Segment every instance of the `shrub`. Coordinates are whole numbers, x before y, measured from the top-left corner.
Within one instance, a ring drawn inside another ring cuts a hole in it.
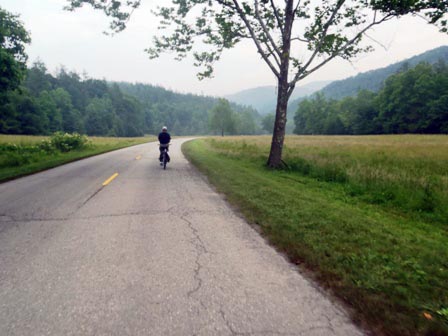
[[[53,153],[55,152],[55,148],[50,140],[43,140],[36,146],[42,151],[43,151],[47,153]]]
[[[1,143],[0,146],[0,152],[18,152],[19,150],[19,146],[15,144],[7,143]]]
[[[87,146],[88,142],[88,138],[84,135],[81,135],[77,133],[69,134],[68,133],[56,132],[52,136],[50,141],[53,147],[62,152],[68,152],[74,150],[81,149]]]
[[[9,152],[11,153],[0,154],[0,168],[11,167],[17,167],[28,164],[34,161],[38,158],[38,155],[28,152],[24,152],[20,153],[16,152]]]

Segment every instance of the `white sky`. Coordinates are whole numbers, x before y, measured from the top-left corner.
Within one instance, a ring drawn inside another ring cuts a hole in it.
[[[32,43],[27,48],[30,64],[38,58],[45,63],[50,72],[54,72],[58,67],[62,66],[80,73],[86,72],[91,78],[154,84],[179,92],[219,96],[234,93],[241,90],[266,85],[275,85],[275,79],[265,63],[259,58],[251,41],[244,42],[233,49],[225,52],[220,62],[215,66],[215,78],[199,81],[196,77],[196,69],[188,58],[179,63],[173,59],[173,55],[165,54],[159,59],[150,60],[144,49],[150,46],[152,36],[156,31],[157,19],[149,13],[156,3],[168,0],[146,0],[140,9],[135,12],[126,30],[112,37],[102,34],[107,30],[109,21],[101,11],[94,11],[87,7],[73,12],[64,11],[63,7],[68,3],[64,0],[0,0],[0,7],[19,15],[27,30],[31,33]],[[360,57],[351,63],[343,61],[333,61],[297,85],[320,80],[332,80],[346,78],[370,70],[385,66],[437,47],[448,44],[448,36],[438,32],[437,28],[429,25],[419,18],[409,17],[384,24],[368,35],[381,42],[383,46],[375,45],[375,51]]]

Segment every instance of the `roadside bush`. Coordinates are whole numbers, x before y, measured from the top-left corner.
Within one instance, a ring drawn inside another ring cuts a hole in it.
[[[0,168],[11,167],[18,167],[39,161],[41,157],[47,156],[48,154],[52,154],[56,151],[54,147],[48,141],[44,141],[40,144],[36,145],[32,145],[12,144],[8,143],[0,144]]]
[[[30,162],[30,154],[24,155],[25,154],[20,154],[16,152],[11,152],[7,154],[0,154],[0,168],[9,167],[17,167]]]
[[[82,149],[87,146],[88,140],[86,136],[76,134],[70,134],[58,132],[53,135],[50,140],[42,140],[40,143],[30,144],[0,143],[0,168],[20,167],[33,163],[46,160],[51,157],[74,150]]]
[[[0,152],[2,153],[11,152],[15,152],[19,151],[19,146],[15,144],[5,143],[0,143]]]
[[[40,150],[50,154],[50,153],[54,153],[56,149],[55,148],[50,140],[42,140],[37,146]]]
[[[68,133],[56,132],[52,136],[50,141],[53,147],[62,152],[68,152],[74,150],[85,148],[88,144],[88,139],[85,135],[81,135],[77,133],[69,134]]]

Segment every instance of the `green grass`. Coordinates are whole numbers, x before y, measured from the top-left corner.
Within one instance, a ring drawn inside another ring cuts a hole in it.
[[[268,170],[265,165],[269,149],[270,137],[211,138],[186,143],[183,148],[185,154],[233,204],[237,206],[249,222],[259,225],[264,235],[277,247],[288,254],[291,260],[311,270],[314,278],[356,309],[355,318],[368,322],[376,334],[405,335],[448,335],[448,217],[447,213],[448,173],[448,136],[312,137],[287,137],[284,158],[289,167],[283,170]]]
[[[89,137],[89,144],[83,149],[69,151],[64,153],[57,150],[49,151],[43,150],[39,145],[44,141],[48,141],[51,137],[35,136],[26,136],[0,135],[0,182],[2,182],[58,166],[70,162],[95,155],[122,148],[143,143],[148,142],[150,138],[117,138],[95,137]]]

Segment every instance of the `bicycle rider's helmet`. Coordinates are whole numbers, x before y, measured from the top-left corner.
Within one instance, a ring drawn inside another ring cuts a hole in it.
[[[165,126],[163,126],[162,129],[162,131],[167,131],[167,127]]]

